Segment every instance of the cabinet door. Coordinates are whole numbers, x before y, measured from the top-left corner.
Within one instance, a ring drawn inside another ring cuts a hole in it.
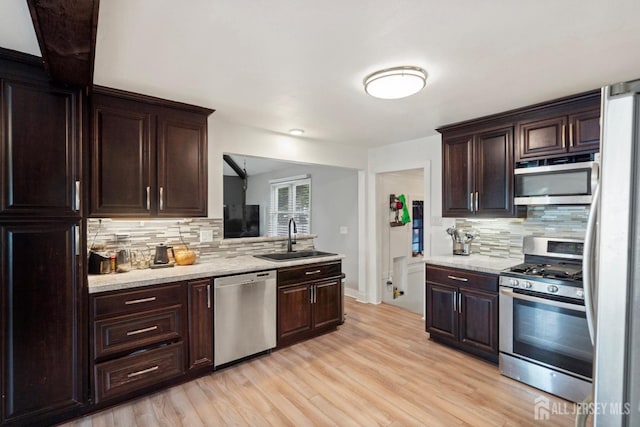
[[[82,285],[77,244],[80,239],[79,223],[70,222],[42,223],[23,225],[4,223],[0,225],[1,277],[0,307],[2,307],[1,329],[2,367],[2,420],[26,425],[40,417],[54,418],[58,415],[82,406],[86,392],[86,342],[83,337],[87,322],[84,312]]]
[[[600,108],[596,108],[591,110],[575,114],[569,116],[569,152],[594,152],[599,151],[600,137]]]
[[[315,284],[313,294],[313,328],[318,328],[336,326],[340,320],[340,300],[341,294],[340,290],[341,282],[340,278],[335,280]]]
[[[496,217],[513,216],[513,128],[509,127],[488,132],[481,133],[476,136],[475,156],[476,178],[476,193],[474,198],[476,215]]]
[[[564,155],[567,151],[566,142],[567,122],[567,116],[563,116],[526,121],[519,124],[519,147],[517,153],[517,160],[530,160],[548,157],[555,155]]]
[[[426,287],[427,309],[427,315],[426,328],[429,333],[435,335],[453,339],[457,339],[458,335],[458,314],[456,310],[457,300],[457,288],[443,285],[438,285],[427,283]]]
[[[206,117],[196,114],[190,114],[178,111],[171,113],[165,112],[158,116],[158,216],[206,216],[207,210],[207,126]]]
[[[155,193],[152,189],[154,184],[152,177],[155,170],[155,156],[152,143],[154,139],[153,116],[144,109],[144,104],[121,101],[115,98],[96,95],[93,101],[92,116],[93,121],[91,162],[92,166],[91,181],[91,216],[132,217],[147,217],[151,215],[155,204]]]
[[[211,286],[211,280],[207,279],[188,283],[188,309],[189,317],[188,321],[189,333],[189,369],[198,368],[204,366],[213,366],[213,310]]]
[[[498,295],[464,288],[460,288],[460,292],[459,305],[458,309],[460,318],[459,337],[461,343],[492,354],[498,355]]]
[[[473,164],[472,160],[473,152],[473,135],[466,135],[461,137],[445,138],[443,142],[443,217],[463,217],[472,215],[473,211],[473,206],[471,206],[471,195],[474,190],[475,183],[473,181]]]
[[[298,335],[303,335],[310,332],[312,328],[311,293],[311,287],[314,285],[306,284],[281,287],[278,289],[277,330],[278,346],[294,341]]]
[[[17,82],[2,80],[2,100],[0,126],[0,164],[2,168],[0,175],[0,214],[26,214],[56,216],[79,216],[79,188],[75,185],[80,183],[79,159],[80,154],[81,100],[80,92],[54,87],[45,82]]]

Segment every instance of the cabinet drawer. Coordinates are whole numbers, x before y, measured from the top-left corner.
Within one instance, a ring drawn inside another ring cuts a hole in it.
[[[184,373],[183,343],[181,342],[129,356],[102,363],[95,366],[96,390],[96,402],[100,402],[138,390],[175,377]]]
[[[165,286],[155,286],[142,289],[127,291],[122,291],[106,295],[97,295],[93,300],[94,318],[101,318],[131,313],[136,313],[147,310],[182,304],[183,296],[182,283]]]
[[[295,283],[299,283],[324,279],[331,277],[336,277],[341,275],[341,262],[318,263],[280,269],[278,271],[278,286]]]
[[[426,278],[427,282],[443,284],[451,286],[474,288],[494,292],[498,292],[498,276],[495,275],[473,272],[466,270],[455,269],[431,265],[427,264],[426,269]]]
[[[108,355],[138,348],[161,342],[179,339],[181,335],[181,319],[182,313],[181,306],[175,306],[169,309],[157,310],[140,314],[134,314],[97,321],[94,325],[95,329],[94,341],[95,347],[95,358],[100,358]]]

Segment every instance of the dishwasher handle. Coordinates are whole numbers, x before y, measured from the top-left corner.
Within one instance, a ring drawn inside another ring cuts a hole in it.
[[[270,280],[276,280],[277,277],[276,270],[263,272],[228,276],[214,279],[214,288],[217,289],[227,287],[242,286],[254,283],[261,283]]]

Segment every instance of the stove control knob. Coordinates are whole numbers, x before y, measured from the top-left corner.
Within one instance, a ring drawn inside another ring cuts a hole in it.
[[[584,298],[584,291],[582,290],[577,290],[576,292],[576,296],[579,298]]]
[[[553,285],[549,285],[547,288],[547,290],[551,293],[557,293],[558,291],[559,290],[557,286]]]
[[[509,285],[513,286],[514,287],[518,287],[519,285],[519,281],[516,279],[510,279],[509,281]]]
[[[522,283],[522,287],[528,289],[530,289],[532,286],[531,282],[527,281],[526,281]]]

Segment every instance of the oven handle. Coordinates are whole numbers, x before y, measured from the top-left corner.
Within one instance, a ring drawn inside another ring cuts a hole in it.
[[[576,304],[566,303],[547,299],[539,297],[531,296],[514,292],[511,288],[507,288],[501,287],[500,293],[506,296],[511,298],[529,301],[548,305],[569,310],[584,312],[586,311],[584,306]]]

